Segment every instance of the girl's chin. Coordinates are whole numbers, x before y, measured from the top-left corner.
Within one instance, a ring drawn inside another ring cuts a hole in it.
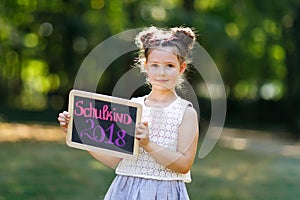
[[[172,87],[172,86],[160,84],[154,83],[156,84],[150,84],[152,85],[152,89],[161,90],[171,90],[175,89],[175,86]]]

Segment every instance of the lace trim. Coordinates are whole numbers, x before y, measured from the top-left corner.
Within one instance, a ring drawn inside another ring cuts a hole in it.
[[[134,99],[133,100],[143,105],[142,121],[148,121],[150,136],[149,135],[150,140],[158,144],[167,149],[175,151],[177,147],[178,129],[181,123],[184,111],[189,104],[191,103],[178,97],[176,100],[163,109],[155,107],[149,107],[145,105],[144,101],[146,96]],[[190,182],[191,180],[190,171],[186,174],[182,174],[177,172],[172,171],[158,163],[151,157],[149,153],[142,148],[139,149],[139,154],[131,159],[126,158],[121,161],[116,169],[116,173],[121,175],[125,175],[138,177],[155,179],[160,180],[182,180],[186,182]]]

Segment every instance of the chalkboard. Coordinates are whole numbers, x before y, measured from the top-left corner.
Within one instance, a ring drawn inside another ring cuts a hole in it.
[[[138,141],[135,137],[135,131],[136,125],[141,119],[142,106],[139,104],[126,99],[119,98],[100,94],[76,90],[71,90],[69,96],[69,112],[71,116],[67,132],[67,137],[66,142],[68,146],[84,150],[108,154],[120,157],[125,157],[137,154],[138,152]]]

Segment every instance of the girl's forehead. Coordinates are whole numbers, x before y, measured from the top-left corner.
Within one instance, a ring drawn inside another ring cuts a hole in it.
[[[152,51],[155,50],[164,51],[169,52],[174,54],[178,54],[178,48],[177,48],[174,46],[159,46],[150,48]]]
[[[171,62],[175,63],[179,62],[178,59],[177,54],[169,50],[161,49],[152,49],[148,57],[148,61],[153,62]]]
[[[178,52],[175,47],[158,47],[156,48],[151,48],[149,54],[148,58],[149,57],[160,56],[165,56],[177,58],[178,54]]]

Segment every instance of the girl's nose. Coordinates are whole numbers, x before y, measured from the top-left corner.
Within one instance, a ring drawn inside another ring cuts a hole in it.
[[[165,67],[161,65],[161,67],[160,65],[158,71],[159,75],[164,75],[165,73]]]

